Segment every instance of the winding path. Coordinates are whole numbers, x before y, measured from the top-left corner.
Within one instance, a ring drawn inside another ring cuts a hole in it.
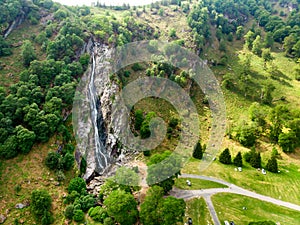
[[[222,180],[216,178],[199,175],[189,174],[183,174],[179,177],[184,178],[192,178],[206,180],[211,181],[222,184],[228,186],[228,188],[213,188],[209,189],[191,190],[184,190],[176,188],[173,188],[170,194],[175,197],[185,199],[185,200],[202,196],[205,200],[209,210],[212,218],[215,225],[221,225],[221,224],[218,218],[212,202],[211,200],[211,196],[218,193],[230,193],[242,195],[250,197],[275,204],[279,206],[287,207],[287,208],[295,210],[300,211],[300,205],[295,204],[283,201],[253,192],[242,188],[235,185]]]

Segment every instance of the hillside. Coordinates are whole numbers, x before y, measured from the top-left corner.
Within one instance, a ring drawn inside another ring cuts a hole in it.
[[[146,172],[144,167],[158,164],[169,158],[179,143],[184,125],[175,107],[165,99],[150,97],[138,101],[131,110],[130,129],[135,137],[145,139],[151,136],[151,120],[158,116],[165,121],[166,135],[160,144],[153,149],[129,155],[130,150],[110,127],[111,105],[115,101],[115,93],[108,95],[112,103],[108,106],[102,104],[102,96],[98,96],[98,111],[102,111],[97,122],[97,129],[104,134],[104,146],[111,136],[117,137],[109,155],[116,162],[130,166],[119,169],[114,177],[106,180],[98,174],[97,169],[87,181],[82,180],[89,162],[89,157],[78,150],[78,134],[73,129],[73,98],[84,77],[88,77],[93,68],[93,51],[102,46],[109,49],[124,46],[129,43],[147,40],[154,53],[160,40],[170,43],[169,51],[175,51],[181,46],[201,58],[212,71],[219,83],[224,96],[226,108],[226,131],[219,152],[208,168],[202,171],[200,165],[210,153],[210,134],[214,130],[210,97],[193,81],[193,72],[159,61],[140,62],[123,68],[110,76],[108,88],[123,88],[137,80],[147,77],[168,79],[187,93],[197,110],[200,126],[198,130],[200,147],[204,155],[202,160],[191,157],[180,173],[197,174],[218,178],[251,191],[285,201],[300,205],[300,20],[300,1],[269,0],[225,0],[197,1],[165,0],[145,6],[133,7],[126,5],[113,7],[97,4],[93,7],[82,6],[72,7],[50,1],[23,1],[16,0],[1,2],[0,35],[0,218],[5,218],[4,224],[112,224],[153,224],[181,224],[190,216],[202,224],[204,220],[210,225],[213,221],[203,199],[183,201],[169,197],[163,198],[178,182],[184,189],[184,180],[177,179],[180,166],[179,160],[175,155],[171,164],[167,164],[166,170],[178,170],[175,174],[163,181],[151,183],[151,169]],[[277,206],[273,210],[278,213],[277,222],[294,225],[298,218],[296,213]],[[222,220],[233,215],[236,209],[232,206],[229,213],[222,211],[229,195],[219,194],[212,198]],[[257,220],[252,212],[241,217],[233,216],[236,223],[245,224]],[[267,205],[261,202],[264,212],[259,220],[273,220]],[[234,159],[240,151],[243,172],[234,171],[239,165]],[[224,163],[222,151],[227,148],[231,155],[230,162]],[[129,216],[124,212],[115,212],[114,204],[124,208],[129,207]],[[99,189],[90,190],[94,176],[100,181]],[[38,197],[46,199],[48,193],[52,202],[39,205]],[[150,187],[137,187],[141,175]],[[193,207],[201,208],[201,218],[197,217]],[[38,191],[35,200],[33,191],[46,189],[46,194]],[[14,207],[19,203],[25,204],[24,210]],[[199,185],[198,189],[213,188],[208,185]],[[124,183],[127,178],[133,183],[127,187]],[[248,204],[247,197],[241,197],[243,204]],[[166,216],[176,211],[178,205],[178,213],[172,217]],[[262,167],[268,172],[265,176],[261,172]],[[253,200],[259,209],[259,202]],[[88,122],[90,115],[83,119]],[[124,154],[129,158],[123,161]],[[150,216],[149,211],[157,212]],[[183,57],[183,62],[190,60]],[[128,201],[121,201],[118,196]]]

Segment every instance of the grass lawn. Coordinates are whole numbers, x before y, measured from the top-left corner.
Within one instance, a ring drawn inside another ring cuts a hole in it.
[[[300,183],[299,174],[300,168],[297,164],[291,163],[289,164],[285,163],[279,164],[279,168],[281,172],[278,174],[274,174],[269,172],[265,175],[253,168],[247,164],[243,166],[243,172],[236,172],[233,165],[224,165],[216,161],[211,164],[205,171],[200,172],[198,168],[199,162],[200,161],[192,160],[180,171],[183,173],[191,173],[205,175],[219,178],[244,188],[258,193],[276,198],[284,201],[291,202],[296,204],[300,204]]]
[[[192,218],[193,222],[193,225],[212,225],[213,223],[209,212],[206,204],[203,198],[193,198],[195,199],[188,200],[186,203],[187,207],[186,211],[185,222],[189,219],[187,218]]]
[[[232,220],[237,224],[241,224],[245,225],[252,221],[271,220],[275,222],[280,222],[280,224],[289,225],[294,225],[299,224],[300,218],[300,212],[292,210],[269,203],[268,203],[251,198],[243,196],[232,194],[222,194],[224,193],[212,196],[212,200],[221,223],[225,220],[231,221]],[[243,207],[246,207],[247,209],[243,211]]]
[[[210,181],[197,179],[191,178],[179,178],[175,180],[175,186],[178,188],[188,190],[208,189],[211,188],[224,188],[228,186],[221,184]],[[189,186],[186,184],[186,180],[190,180],[192,184],[193,185]]]

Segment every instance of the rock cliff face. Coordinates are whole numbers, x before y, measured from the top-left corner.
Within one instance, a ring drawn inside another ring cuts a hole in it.
[[[88,181],[98,174],[102,175],[105,172],[107,172],[109,167],[114,160],[118,158],[118,133],[118,128],[112,125],[111,110],[114,97],[119,91],[118,85],[109,78],[113,67],[112,62],[114,52],[108,46],[97,43],[87,44],[91,57],[92,61],[86,73],[82,78],[76,93],[73,110],[73,119],[76,137],[77,137],[77,161],[80,162],[80,158],[84,157],[87,163],[87,168],[84,177]]]

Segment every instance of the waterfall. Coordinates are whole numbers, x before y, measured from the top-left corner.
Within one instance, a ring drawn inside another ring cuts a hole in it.
[[[91,37],[84,49],[91,55],[91,62],[86,72],[82,77],[80,83],[78,84],[74,99],[72,114],[74,132],[77,144],[76,153],[77,151],[77,161],[80,166],[81,158],[85,159],[87,164],[86,171],[83,177],[86,181],[92,180],[95,174],[103,175],[109,171],[111,166],[115,160],[118,149],[118,138],[119,128],[112,125],[112,114],[111,110],[114,96],[119,92],[119,87],[116,82],[110,79],[110,75],[112,70],[112,61],[114,58],[114,50],[103,44],[95,43]],[[123,123],[121,116],[119,119],[121,126]]]
[[[108,51],[106,47],[100,48],[103,51],[99,57],[98,61],[96,62],[95,53],[96,52],[92,51],[92,66],[89,83],[88,88],[88,94],[90,106],[91,118],[93,128],[94,132],[94,137],[95,155],[94,155],[97,167],[98,173],[103,173],[109,164],[109,154],[107,153],[106,144],[107,134],[103,117],[101,107],[101,103],[99,99],[98,91],[95,86],[96,63],[97,63],[98,63],[97,67],[100,68],[100,73],[97,75],[101,75],[101,71],[104,65],[102,64],[105,59],[106,55]]]

